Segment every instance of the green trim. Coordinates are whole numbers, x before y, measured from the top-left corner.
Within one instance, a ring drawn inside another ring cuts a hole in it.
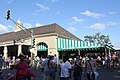
[[[80,41],[80,47],[82,47],[82,41]]]
[[[60,51],[65,50],[63,51],[70,50],[81,49],[82,50],[83,49],[84,51],[86,47],[87,49],[86,50],[97,50],[94,48],[98,48],[103,46],[101,44],[97,44],[90,42],[92,43],[89,42],[81,41],[69,39],[61,38],[55,38],[57,39],[56,43],[57,41],[57,47],[58,51]],[[42,45],[42,50],[44,48]]]
[[[86,46],[88,47],[88,42],[86,42]]]
[[[93,43],[93,46],[95,46],[95,43]]]
[[[78,40],[77,42],[77,48],[78,46]]]
[[[64,40],[62,38],[62,50],[64,47]]]
[[[74,48],[76,48],[75,41],[74,39]]]
[[[38,45],[37,47],[37,51],[47,51],[48,49],[43,43],[42,45]]]
[[[90,43],[90,46],[92,46],[92,43]]]
[[[71,42],[71,50],[72,48],[72,40],[70,40]]]
[[[59,41],[60,41],[60,50],[62,45],[61,43],[61,37]]]
[[[83,47],[85,47],[85,42],[83,42]]]
[[[67,41],[66,40],[68,39],[65,39],[65,47],[67,50]]]
[[[68,50],[70,48],[69,39],[68,40]]]

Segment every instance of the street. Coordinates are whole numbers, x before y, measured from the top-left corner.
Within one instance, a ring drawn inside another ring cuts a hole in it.
[[[103,68],[99,67],[97,71],[99,72],[99,75],[98,80],[120,80],[120,69],[116,68]],[[32,69],[33,72],[36,76],[37,77],[33,80],[43,80],[43,74],[41,70],[42,69]],[[6,76],[8,72],[9,74],[9,72],[15,74],[15,70],[4,69],[2,72],[3,72],[3,74],[4,80],[6,80]],[[59,80],[59,74],[57,70],[56,76],[56,80]],[[82,80],[86,80],[86,76],[85,78],[83,74],[82,76]]]

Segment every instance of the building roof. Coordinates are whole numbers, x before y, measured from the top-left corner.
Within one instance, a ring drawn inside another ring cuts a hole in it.
[[[54,33],[58,34],[58,37],[64,37],[65,39],[65,37],[69,39],[77,40],[81,40],[74,35],[69,32],[57,24],[55,23],[53,24],[51,24],[37,27],[31,28],[26,30],[27,33],[26,34],[23,30],[21,31],[15,32],[11,32],[3,34],[0,34],[0,42],[4,42],[16,40],[23,39],[30,37],[30,31],[33,30],[33,35],[35,36],[36,35],[40,35],[45,34]]]

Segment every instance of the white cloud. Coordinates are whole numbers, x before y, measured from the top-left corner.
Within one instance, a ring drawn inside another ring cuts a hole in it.
[[[42,24],[38,23],[37,23],[33,26],[29,23],[24,23],[23,26],[28,29],[29,28],[37,27],[42,26],[44,26]]]
[[[95,18],[99,18],[104,16],[104,15],[99,13],[88,11],[90,10],[86,10],[86,11],[80,13],[83,15]]]
[[[120,25],[120,23],[116,22],[110,22],[112,21],[109,22],[105,25],[110,26],[115,26]]]
[[[95,30],[103,30],[107,27],[110,27],[117,26],[115,27],[120,26],[120,22],[114,22],[108,21],[110,22],[102,23],[95,23],[89,27]]]
[[[111,15],[113,15],[117,13],[114,11],[109,11],[111,12],[107,12]]]
[[[74,32],[73,33],[77,31],[77,29],[75,27],[71,26],[70,26],[66,29],[70,32]]]
[[[39,14],[37,13],[44,11],[49,10],[49,7],[44,4],[36,3],[36,5],[38,9],[32,14],[37,15]]]
[[[59,1],[57,0],[51,0],[49,1],[55,2]]]
[[[83,26],[87,29],[89,29],[89,27],[87,26]]]
[[[3,0],[7,3],[12,3],[14,1],[12,0]]]
[[[0,34],[6,33],[9,32],[9,29],[5,26],[0,23]]]
[[[83,22],[85,21],[83,19],[79,19],[79,18],[75,16],[71,18],[73,19],[73,20],[78,23]]]
[[[29,23],[24,23],[23,26],[28,29],[28,28],[32,28],[33,26]]]
[[[42,26],[44,26],[42,24],[38,23],[37,24],[36,22],[35,27]]]
[[[49,7],[43,4],[37,3],[36,4],[36,5],[39,9],[40,11],[40,9],[43,10],[49,10]]]
[[[111,44],[113,44],[115,49],[120,49],[120,42],[114,42]]]
[[[106,26],[105,24],[101,23],[96,23],[92,25],[89,27],[95,30],[104,30]]]
[[[67,24],[70,26],[72,26],[76,24],[77,23],[73,21]]]

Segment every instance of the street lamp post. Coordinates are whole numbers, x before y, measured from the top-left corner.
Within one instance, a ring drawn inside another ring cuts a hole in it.
[[[32,50],[29,51],[31,51],[31,64],[33,60],[33,59],[33,47],[34,49],[35,44],[35,40],[33,36],[33,30],[30,31],[28,30],[30,33],[29,35],[26,30],[27,30],[24,26],[18,23],[12,19],[10,17],[10,10],[8,10],[6,14],[6,18],[5,16],[6,20],[10,20],[15,24],[21,29],[28,35],[31,37],[31,45],[30,49],[31,49],[32,49]],[[24,28],[24,29],[23,30],[23,28]]]

